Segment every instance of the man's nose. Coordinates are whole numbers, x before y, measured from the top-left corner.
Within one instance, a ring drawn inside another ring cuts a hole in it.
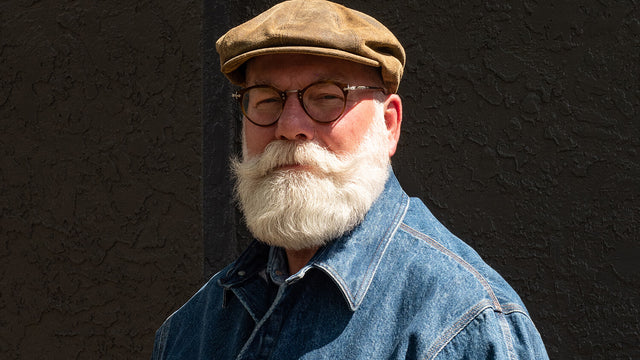
[[[284,140],[312,140],[315,132],[315,121],[308,116],[304,110],[295,92],[290,92],[283,106],[283,109],[279,119],[276,125],[276,131],[275,135],[277,139]]]

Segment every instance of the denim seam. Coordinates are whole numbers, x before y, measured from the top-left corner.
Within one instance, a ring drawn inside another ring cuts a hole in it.
[[[253,319],[256,323],[258,323],[260,319],[257,318],[257,314],[253,313],[251,305],[245,301],[244,296],[238,296],[241,295],[248,295],[246,294],[245,294],[242,288],[232,288],[231,290],[234,294],[234,295],[241,303],[245,309]],[[237,292],[235,291],[243,293],[241,294],[235,293]]]
[[[514,342],[512,336],[511,332],[510,327],[506,318],[506,316],[503,312],[499,312],[497,315],[500,325],[505,343],[506,343],[507,350],[509,357],[509,359],[513,360],[517,360],[513,342]]]
[[[487,309],[491,309],[493,304],[488,300],[483,300],[470,309],[464,314],[451,326],[440,335],[427,352],[423,360],[434,359],[450,342],[480,314]]]
[[[434,248],[448,256],[461,265],[471,273],[472,273],[485,289],[492,301],[494,310],[499,314],[497,316],[510,359],[515,359],[516,357],[510,329],[502,308],[493,290],[487,280],[470,264],[453,252],[429,236],[418,231],[403,223],[401,228],[414,236],[423,240],[430,244]]]
[[[355,297],[359,297],[360,299],[356,307],[360,304],[370,286],[370,285],[379,266],[383,256],[397,230],[401,224],[409,208],[409,198],[406,193],[402,193],[401,206],[398,210],[393,220],[378,245],[375,252],[376,256],[372,258],[365,273],[368,277],[367,281],[362,283],[360,287],[356,290]],[[380,245],[384,245],[382,249],[380,249]]]
[[[505,304],[503,305],[503,309],[505,316],[508,315],[516,313],[522,314],[524,316],[529,320],[531,327],[532,325],[539,334],[539,332],[529,313],[521,306],[519,304],[509,303],[510,304]]]
[[[502,305],[503,312],[506,314],[510,314],[515,312],[519,312],[524,314],[529,319],[529,315],[523,307],[518,304],[512,303],[508,303]]]
[[[370,286],[381,260],[389,245],[393,236],[397,231],[401,224],[409,208],[409,197],[403,192],[401,201],[403,206],[396,213],[394,219],[379,242],[374,253],[376,255],[371,258],[363,277],[363,281],[356,291],[352,294],[344,279],[339,274],[337,270],[330,266],[325,264],[316,264],[317,267],[323,269],[330,275],[341,290],[347,301],[351,311],[357,310]],[[383,249],[380,248],[384,244]]]
[[[448,256],[461,265],[475,277],[481,284],[491,299],[494,307],[498,312],[502,312],[501,306],[493,290],[487,280],[470,264],[452,251],[441,244],[429,236],[418,231],[404,223],[399,226],[412,235],[429,243],[432,247]]]
[[[249,337],[243,346],[236,358],[237,359],[242,359],[250,346],[253,342],[257,334],[263,326],[267,321],[277,306],[279,306],[285,290],[287,285],[282,285],[278,290],[278,292],[271,306],[265,314],[261,320],[256,321],[256,325],[253,330]]]
[[[332,267],[326,264],[316,264],[315,266],[319,269],[323,270],[333,279],[335,284],[337,285],[344,297],[348,304],[351,311],[355,311],[354,301],[348,288],[343,278],[339,276],[338,272]]]

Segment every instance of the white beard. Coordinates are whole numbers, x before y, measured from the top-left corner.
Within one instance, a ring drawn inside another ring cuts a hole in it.
[[[389,162],[387,132],[380,105],[378,115],[372,122],[362,142],[354,154],[336,155],[312,141],[275,140],[268,145],[262,154],[243,161],[232,159],[232,168],[236,178],[236,197],[244,214],[247,227],[255,238],[270,245],[296,250],[319,247],[351,230],[361,222],[371,206],[382,191],[389,175]],[[277,169],[283,165],[302,164],[302,169]]]

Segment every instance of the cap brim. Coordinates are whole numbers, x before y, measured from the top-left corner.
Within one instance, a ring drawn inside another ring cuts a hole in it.
[[[324,56],[346,60],[373,67],[380,67],[380,63],[378,61],[344,51],[336,49],[318,47],[298,46],[286,46],[282,47],[271,47],[258,49],[240,54],[221,65],[221,71],[226,74],[229,74],[238,69],[239,67],[250,59],[259,56],[273,54],[303,54]]]

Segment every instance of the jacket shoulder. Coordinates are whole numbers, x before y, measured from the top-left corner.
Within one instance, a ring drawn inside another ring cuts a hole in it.
[[[546,358],[546,353],[539,334],[522,301],[514,289],[469,246],[441,224],[419,199],[411,198],[408,210],[385,255],[394,260],[387,262],[393,270],[389,272],[401,277],[398,282],[411,287],[418,310],[411,326],[416,333],[422,333],[426,320],[432,329],[437,329],[435,336],[425,343],[421,353],[429,359],[460,357],[466,348],[470,356],[481,349],[497,349],[509,358]]]
[[[156,332],[155,337],[152,359],[196,358],[201,355],[203,349],[195,345],[192,339],[198,338],[198,334],[210,332],[214,322],[211,321],[222,308],[224,301],[224,292],[219,283],[220,278],[227,272],[232,265],[230,265],[214,275],[183,305],[168,317]]]
[[[409,208],[398,231],[398,246],[405,247],[405,250],[418,253],[424,257],[412,257],[413,260],[429,266],[422,267],[426,274],[449,282],[455,279],[456,283],[463,284],[471,290],[468,294],[477,293],[492,301],[493,306],[500,308],[502,304],[515,304],[525,309],[521,299],[504,278],[485,262],[477,252],[438,221],[420,199],[411,198]]]

